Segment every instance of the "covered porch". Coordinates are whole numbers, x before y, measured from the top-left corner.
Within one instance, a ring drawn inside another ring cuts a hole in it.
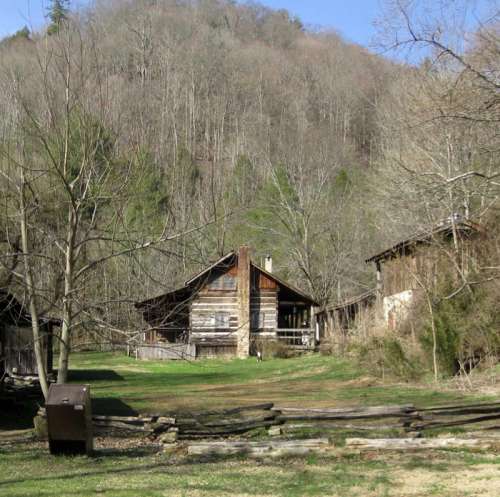
[[[316,346],[319,339],[315,313],[315,302],[291,288],[285,287],[281,287],[278,296],[278,320],[276,332],[276,338],[281,342],[292,348],[299,350],[313,350]]]

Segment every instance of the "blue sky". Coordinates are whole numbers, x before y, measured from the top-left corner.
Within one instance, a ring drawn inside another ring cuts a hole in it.
[[[318,27],[333,28],[348,40],[367,46],[375,33],[373,22],[381,11],[380,0],[267,0],[260,2],[272,8],[284,8],[299,16],[306,25],[312,25]]]
[[[369,47],[376,33],[373,23],[381,13],[384,0],[259,0],[263,4],[273,8],[279,9],[283,8],[298,16],[306,26],[321,28],[333,29],[341,34],[345,39]],[[44,24],[49,0],[0,0],[0,38],[16,31],[26,25],[36,30]],[[494,7],[498,8],[497,0],[454,0],[460,13],[459,5],[468,4],[466,24],[469,28],[476,23],[475,19],[486,11]],[[70,0],[72,7],[76,7],[90,3],[93,0]],[[432,4],[432,0],[426,0],[426,4]]]
[[[298,15],[306,25],[322,26],[332,28],[341,33],[347,39],[367,46],[374,31],[372,23],[379,10],[379,0],[263,0],[263,4],[273,8],[285,8],[294,14]],[[44,16],[49,0],[0,0],[0,37],[10,34],[26,25],[38,28],[44,23]],[[85,0],[72,0],[71,5],[79,5],[86,4]]]

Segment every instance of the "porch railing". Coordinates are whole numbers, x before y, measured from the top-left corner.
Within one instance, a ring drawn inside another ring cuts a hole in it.
[[[280,328],[276,330],[276,334],[279,341],[283,342],[292,347],[302,349],[313,349],[315,345],[315,330],[313,329],[302,328],[290,329],[282,329]]]

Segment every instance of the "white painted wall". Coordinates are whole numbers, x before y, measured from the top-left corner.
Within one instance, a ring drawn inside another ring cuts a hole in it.
[[[414,290],[407,290],[387,297],[384,297],[383,302],[384,322],[388,325],[399,323],[407,317],[414,298]]]

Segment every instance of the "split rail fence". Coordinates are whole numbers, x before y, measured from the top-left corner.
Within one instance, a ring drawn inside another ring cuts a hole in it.
[[[259,428],[268,429],[270,433],[283,434],[299,432],[309,429],[317,431],[369,432],[378,433],[388,432],[404,434],[408,437],[414,437],[440,429],[457,429],[471,431],[493,432],[500,429],[500,402],[429,407],[417,409],[413,404],[363,407],[333,408],[308,408],[276,407],[272,402],[223,410],[185,413],[180,413],[170,416],[151,415],[137,416],[111,416],[93,415],[94,435],[101,436],[130,437],[136,435],[156,438],[168,434],[167,439],[185,439],[223,438],[246,433]],[[41,408],[38,414],[45,418],[45,409]]]

